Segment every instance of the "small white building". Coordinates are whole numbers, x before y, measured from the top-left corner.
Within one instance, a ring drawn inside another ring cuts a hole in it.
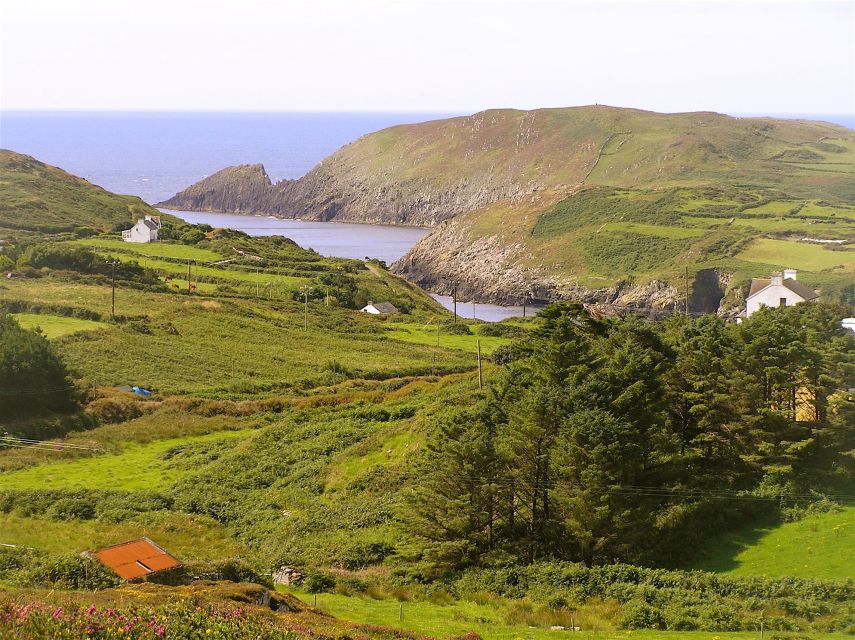
[[[360,310],[362,312],[377,315],[384,315],[398,313],[398,309],[392,304],[388,302],[374,303],[370,302]]]
[[[746,308],[745,315],[749,316],[762,307],[772,307],[791,306],[808,301],[817,301],[819,296],[815,291],[797,281],[797,271],[793,269],[787,269],[782,273],[778,272],[771,274],[771,278],[752,278],[749,294],[746,300]]]
[[[158,232],[161,227],[160,216],[147,215],[143,218],[138,220],[132,228],[122,232],[122,237],[123,241],[137,243],[147,243],[157,241],[158,237]]]
[[[855,333],[855,317],[851,317],[849,318],[844,318],[841,322],[842,327],[847,330],[852,331],[850,332]]]

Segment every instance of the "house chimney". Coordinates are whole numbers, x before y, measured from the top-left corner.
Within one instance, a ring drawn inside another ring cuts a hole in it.
[[[771,285],[782,285],[783,279],[782,273],[778,272],[775,272],[771,274]]]
[[[785,279],[789,279],[796,280],[797,278],[797,270],[793,269],[785,269],[783,273],[784,280]]]

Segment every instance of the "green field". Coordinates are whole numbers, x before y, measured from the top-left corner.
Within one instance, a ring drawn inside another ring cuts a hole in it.
[[[214,251],[178,243],[161,241],[141,244],[126,242],[116,238],[94,237],[76,240],[70,243],[76,245],[94,248],[111,250],[139,255],[141,259],[162,257],[209,262],[221,260],[225,257]]]
[[[433,638],[459,637],[473,630],[485,640],[553,640],[568,633],[522,623],[509,625],[506,620],[511,613],[507,603],[484,604],[463,600],[440,604],[429,602],[402,602],[392,599],[379,599],[323,593],[316,595],[292,591],[305,602],[312,604],[316,602],[319,609],[336,617],[361,623],[406,629]],[[713,632],[691,631],[617,630],[597,616],[598,607],[602,613],[610,608],[607,602],[597,607],[592,607],[590,611],[572,614],[568,611],[556,618],[555,623],[569,628],[572,622],[582,630],[570,635],[574,638],[609,640],[655,639],[672,640],[755,640],[760,637],[759,630],[755,632]],[[818,639],[843,639],[852,637],[842,633],[805,633],[767,632],[767,637],[798,640]]]
[[[12,314],[21,326],[32,329],[39,328],[48,339],[52,339],[84,331],[103,329],[109,326],[105,323],[77,318],[43,314],[22,314]]]
[[[690,228],[632,223],[625,223],[614,222],[603,225],[602,231],[621,231],[640,235],[667,238],[694,238],[703,236],[705,232],[703,230]]]
[[[145,444],[127,443],[120,453],[95,454],[91,457],[63,461],[47,462],[25,469],[3,473],[1,485],[5,489],[42,489],[53,488],[70,489],[157,490],[167,487],[183,474],[163,456],[168,452],[189,444],[215,443],[244,438],[251,434],[252,430],[218,433],[200,436],[165,439]],[[55,456],[61,459],[62,451],[56,450]]]
[[[487,336],[450,334],[441,327],[438,328],[429,324],[405,323],[388,323],[384,326],[385,335],[396,340],[420,345],[437,346],[441,348],[465,351],[471,353],[477,353],[477,342],[480,341],[482,355],[489,355],[498,347],[511,341],[507,338]]]
[[[766,265],[771,265],[781,268],[793,268],[816,272],[832,269],[850,269],[855,268],[855,250],[841,250],[835,251],[821,245],[801,242],[771,239],[766,238],[755,241],[745,250],[739,254],[737,258]]]
[[[855,576],[855,507],[846,507],[839,511],[810,516],[798,521],[767,528],[755,528],[728,535],[719,540],[712,540],[703,554],[704,558],[695,568],[741,576],[767,576],[778,577],[792,575],[822,579],[846,580]]]
[[[44,518],[0,514],[0,544],[20,545],[55,554],[76,554],[84,550],[92,550],[111,545],[121,541],[149,537],[186,561],[201,560],[215,560],[246,555],[248,551],[233,539],[227,530],[211,518],[173,513],[148,514],[146,519],[140,522],[127,520],[120,523],[72,520],[61,521]]]
[[[135,384],[162,392],[188,392],[205,393],[259,390],[328,379],[336,369],[382,375],[475,368],[475,360],[449,343],[438,351],[427,344],[387,338],[378,331],[377,320],[348,309],[336,309],[314,301],[308,308],[308,330],[304,329],[303,305],[295,302],[269,302],[265,299],[241,301],[182,295],[178,293],[163,294],[119,289],[116,296],[116,313],[146,317],[99,332],[61,338],[56,346],[71,366],[83,376],[106,385]],[[51,281],[40,282],[38,288],[21,280],[11,280],[3,292],[5,298],[41,305],[64,305],[109,315],[111,288]]]

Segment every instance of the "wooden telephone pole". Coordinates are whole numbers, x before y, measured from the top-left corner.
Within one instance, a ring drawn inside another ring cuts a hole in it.
[[[481,352],[480,341],[479,338],[476,342],[477,353],[478,375],[478,382],[479,390],[483,390],[483,384],[482,363]]]
[[[112,285],[111,302],[111,319],[114,319],[115,315],[115,301],[116,297],[115,274],[116,267],[120,262],[115,259],[107,262],[112,266],[111,285]]]

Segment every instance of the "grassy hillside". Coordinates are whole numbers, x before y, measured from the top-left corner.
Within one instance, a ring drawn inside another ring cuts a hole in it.
[[[43,327],[52,348],[72,370],[79,411],[65,415],[0,416],[0,432],[47,441],[35,447],[6,439],[0,445],[0,546],[0,571],[0,613],[11,600],[128,606],[127,591],[91,593],[94,578],[78,553],[145,535],[183,559],[192,575],[235,565],[256,581],[283,563],[310,571],[305,588],[321,592],[320,607],[352,620],[393,625],[441,637],[475,630],[489,640],[542,639],[554,624],[580,623],[586,633],[649,637],[698,638],[738,628],[747,633],[764,614],[776,632],[799,631],[802,637],[822,637],[823,631],[853,629],[847,610],[852,587],[840,580],[852,565],[840,551],[848,542],[848,522],[804,520],[781,529],[785,538],[797,526],[815,534],[809,549],[826,569],[798,567],[796,547],[789,547],[772,575],[822,577],[828,581],[752,579],[703,573],[669,572],[620,565],[592,568],[560,562],[515,565],[500,552],[479,568],[439,580],[414,536],[403,533],[404,505],[426,479],[425,456],[437,443],[439,431],[461,417],[460,410],[502,393],[502,363],[519,356],[513,343],[545,324],[544,317],[489,325],[473,321],[457,326],[427,294],[372,263],[324,258],[284,240],[170,224],[176,238],[150,245],[128,245],[111,233],[91,237],[37,232],[3,246],[14,277],[0,281],[0,312],[8,311],[26,325]],[[387,635],[319,617],[291,619],[298,635],[309,627],[325,638]],[[659,222],[641,216],[631,220],[610,220],[606,231],[658,238]],[[391,300],[406,312],[385,318],[358,313],[357,296]],[[771,566],[767,550],[790,543],[781,538],[746,549],[739,560],[746,566]],[[137,606],[150,606],[148,589],[167,598],[193,598],[200,594],[148,585],[130,597]],[[664,244],[696,241],[703,227],[674,224],[661,238]],[[556,212],[533,237],[547,238],[576,229]],[[121,260],[113,318],[111,274],[102,269],[106,257]],[[153,395],[146,399],[114,387],[127,384],[148,387]],[[482,343],[484,390],[479,389],[475,341]],[[202,584],[203,594],[234,593],[239,587]],[[734,569],[721,555],[707,566],[722,573]],[[276,618],[264,633],[287,626],[288,618]],[[160,615],[188,621],[174,606]],[[36,264],[50,249],[53,263]]]
[[[34,231],[54,233],[73,230],[77,227],[87,227],[105,231],[116,225],[131,223],[145,215],[161,215],[137,197],[116,195],[55,167],[42,163],[32,157],[6,150],[0,150],[0,232],[14,230]]]
[[[639,307],[670,307],[684,296],[686,268],[696,309],[715,309],[724,292],[730,294],[725,304],[734,307],[750,278],[784,266],[803,269],[806,281],[834,300],[853,293],[845,291],[855,232],[855,131],[825,122],[763,118],[737,118],[709,112],[665,114],[597,105],[527,111],[495,109],[468,116],[393,127],[367,135],[333,153],[300,180],[271,184],[261,165],[226,169],[185,190],[166,203],[175,208],[244,212],[253,211],[308,218],[430,225],[438,227],[396,265],[396,272],[436,292],[449,294],[454,287],[465,297],[482,301],[519,303],[526,298],[575,299]],[[844,241],[841,246],[817,241]]]
[[[710,544],[695,567],[700,569],[742,576],[775,576],[797,575],[812,578],[845,580],[855,575],[855,507],[850,506],[837,511],[809,516],[797,521],[769,527],[756,527],[730,534]]]

